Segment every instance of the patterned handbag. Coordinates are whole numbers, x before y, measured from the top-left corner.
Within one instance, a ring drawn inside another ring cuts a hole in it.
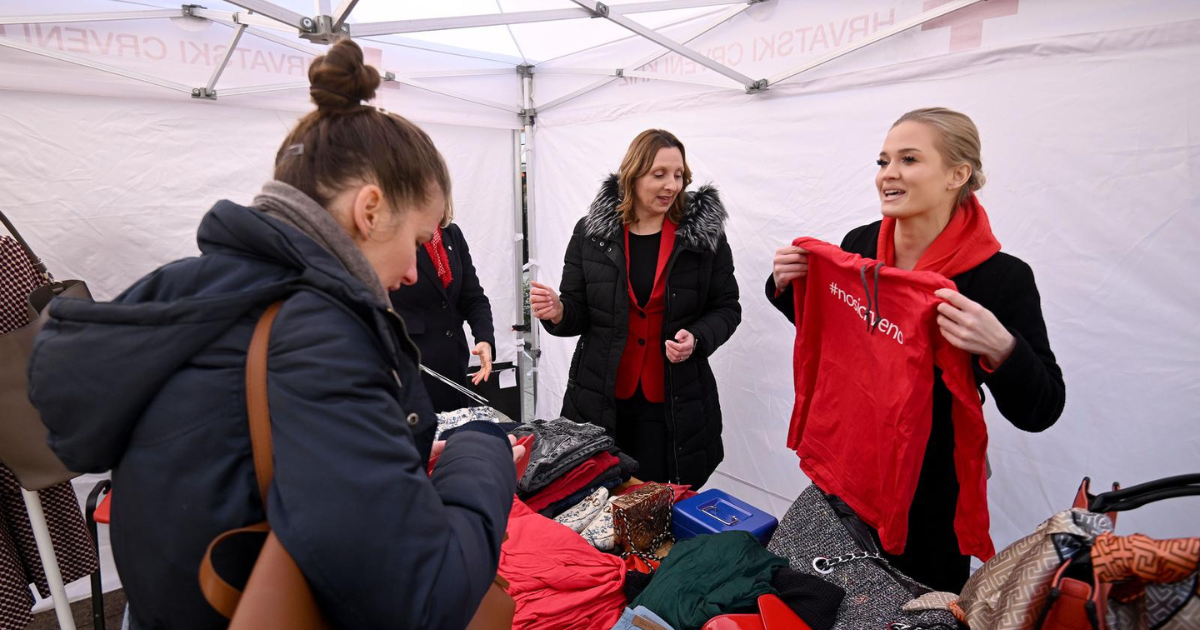
[[[952,628],[956,626],[955,616],[943,606],[905,606],[931,593],[931,589],[916,582],[893,567],[882,557],[869,528],[839,499],[827,495],[814,484],[810,484],[788,510],[767,547],[768,551],[787,558],[793,570],[822,578],[844,589],[846,594],[839,609],[833,630]]]
[[[1188,475],[1160,480],[1093,496],[1089,491],[1089,479],[1083,481],[1076,498],[1076,507],[1053,516],[1030,535],[1000,552],[971,577],[958,601],[950,605],[956,616],[975,630],[1200,630],[1200,570],[1200,538],[1157,541],[1141,535],[1116,536],[1112,532],[1117,513],[1167,498],[1200,495],[1200,475]]]

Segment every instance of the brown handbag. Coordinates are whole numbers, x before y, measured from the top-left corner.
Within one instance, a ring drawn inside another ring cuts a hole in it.
[[[5,276],[1,281],[8,283],[5,294],[17,299],[25,299],[28,309],[22,326],[0,334],[0,460],[13,472],[22,487],[29,490],[42,490],[79,476],[63,465],[47,444],[47,430],[39,414],[28,398],[28,364],[35,338],[47,322],[49,302],[58,296],[91,300],[91,296],[85,283],[79,280],[56,281],[9,220],[0,211],[0,219],[19,247],[13,246],[13,240],[4,239],[0,244],[0,266]],[[32,288],[27,295],[20,295]]]
[[[211,542],[203,558],[199,574],[201,589],[207,601],[220,613],[231,620],[229,630],[326,630],[332,627],[317,606],[311,589],[297,564],[270,529],[269,521],[225,532]],[[255,472],[265,511],[273,467],[269,404],[267,396],[267,353],[271,326],[283,302],[277,302],[267,309],[256,324],[247,356],[246,373],[247,406]],[[267,533],[265,543],[257,558],[244,591],[239,591],[216,573],[212,560],[213,551],[223,542],[237,535]],[[497,575],[466,630],[507,630],[512,627],[516,603],[507,592],[507,582]]]

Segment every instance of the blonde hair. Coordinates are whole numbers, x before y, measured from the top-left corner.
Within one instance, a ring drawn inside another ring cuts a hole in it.
[[[617,209],[625,225],[636,222],[636,215],[634,208],[636,180],[650,172],[659,151],[666,148],[677,148],[683,158],[683,189],[692,182],[692,174],[687,164],[685,148],[676,136],[667,131],[659,129],[650,129],[641,133],[632,141],[620,166],[618,177],[619,192],[621,199]],[[681,188],[668,212],[668,217],[675,225],[682,221],[684,211],[685,193]]]
[[[938,132],[937,148],[943,159],[951,166],[966,164],[971,168],[971,174],[967,181],[959,190],[956,206],[961,203],[972,193],[982,188],[987,181],[982,169],[980,136],[977,128],[973,121],[965,114],[945,108],[936,107],[913,110],[904,114],[893,124],[893,128],[904,122],[919,122],[930,126]]]

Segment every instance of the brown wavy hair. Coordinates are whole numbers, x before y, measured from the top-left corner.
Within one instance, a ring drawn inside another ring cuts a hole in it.
[[[365,64],[361,48],[348,38],[331,45],[326,54],[315,59],[309,68],[310,96],[317,109],[303,117],[292,130],[277,152],[274,178],[300,190],[326,208],[337,194],[357,183],[367,182],[378,185],[394,208],[427,202],[436,185],[445,196],[450,208],[451,182],[445,161],[427,134],[405,118],[362,103],[373,98],[381,81],[379,71]]]
[[[675,148],[679,150],[683,158],[683,186],[677,195],[668,212],[668,218],[677,225],[683,220],[685,197],[684,189],[692,182],[692,174],[687,164],[685,147],[679,139],[668,131],[657,129],[651,129],[642,132],[632,141],[622,162],[618,174],[619,195],[622,197],[617,209],[625,226],[634,223],[637,217],[633,207],[636,194],[635,181],[649,172],[660,149]]]

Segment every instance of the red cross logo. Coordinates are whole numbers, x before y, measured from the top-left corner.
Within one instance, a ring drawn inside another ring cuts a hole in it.
[[[988,19],[1014,15],[1018,13],[1019,0],[986,0],[923,24],[922,31],[945,27],[950,27],[950,52],[957,52],[978,48],[982,45],[983,31],[983,22]],[[925,0],[923,10],[928,11],[945,4],[951,0]]]

